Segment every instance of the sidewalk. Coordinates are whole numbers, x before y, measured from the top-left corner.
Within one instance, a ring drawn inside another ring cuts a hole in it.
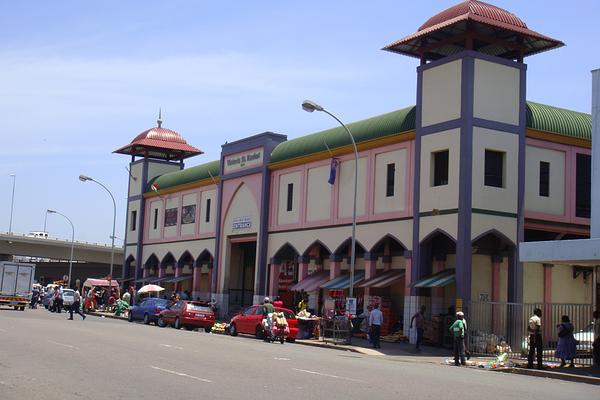
[[[367,340],[359,338],[352,338],[352,345],[338,345],[315,340],[295,340],[298,344],[353,352],[371,356],[378,356],[387,357],[408,362],[427,363],[449,365],[453,365],[452,350],[435,347],[422,346],[422,352],[416,352],[414,345],[405,342],[395,343],[381,343],[381,349],[373,349]],[[491,371],[525,375],[600,385],[600,367],[555,368],[541,370],[524,368],[523,360],[513,360],[517,366],[485,369]],[[480,369],[485,364],[495,359],[492,357],[472,357],[467,363],[467,367]]]

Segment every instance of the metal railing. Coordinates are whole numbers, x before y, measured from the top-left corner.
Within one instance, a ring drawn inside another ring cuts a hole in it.
[[[547,362],[562,362],[555,354],[558,343],[558,326],[563,315],[567,315],[574,326],[574,335],[577,342],[577,353],[574,362],[578,364],[591,365],[593,361],[592,356],[592,344],[594,340],[593,307],[588,304],[544,304],[536,303],[530,304],[498,302],[471,302],[466,305],[468,330],[466,339],[471,353],[479,355],[494,355],[504,353],[508,353],[511,358],[526,358],[529,350],[527,324],[535,309],[539,308],[542,312],[542,318],[543,360]]]

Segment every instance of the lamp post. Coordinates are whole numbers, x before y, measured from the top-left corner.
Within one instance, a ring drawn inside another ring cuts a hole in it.
[[[9,229],[9,234],[12,234],[12,222],[13,218],[14,202],[15,188],[16,178],[16,174],[10,174],[10,175],[13,179],[12,191],[11,206],[10,216]]]
[[[113,272],[114,254],[115,248],[114,244],[115,238],[116,213],[116,203],[113,195],[109,189],[104,185],[100,182],[90,177],[84,175],[80,175],[79,180],[83,182],[91,181],[99,185],[107,191],[111,198],[113,203],[113,223],[111,239],[111,255],[110,272],[110,276],[112,280]]]
[[[321,106],[309,100],[305,100],[302,104],[303,111],[311,112],[318,111],[326,113],[338,122],[343,127],[350,137],[353,147],[355,159],[354,184],[353,205],[352,235],[351,244],[351,256],[350,275],[349,298],[353,297],[355,267],[355,255],[356,233],[356,215],[357,193],[358,169],[358,152],[355,140],[349,128],[338,118],[333,114],[325,109]]]
[[[65,215],[57,211],[48,209],[46,214],[56,214],[60,215],[66,219],[70,223],[72,230],[71,248],[70,252],[69,267],[69,272],[68,277],[69,287],[71,287],[72,261],[73,263],[74,242],[74,226],[71,220]]]

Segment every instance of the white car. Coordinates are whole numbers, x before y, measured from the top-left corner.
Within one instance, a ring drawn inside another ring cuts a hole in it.
[[[74,301],[74,295],[75,291],[71,289],[63,289],[63,306],[65,309],[73,305]]]

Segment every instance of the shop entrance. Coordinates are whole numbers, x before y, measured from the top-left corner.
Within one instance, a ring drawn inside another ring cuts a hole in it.
[[[234,311],[253,304],[255,278],[256,250],[256,243],[255,238],[247,241],[237,241],[231,240],[230,249],[229,298],[229,310]]]

